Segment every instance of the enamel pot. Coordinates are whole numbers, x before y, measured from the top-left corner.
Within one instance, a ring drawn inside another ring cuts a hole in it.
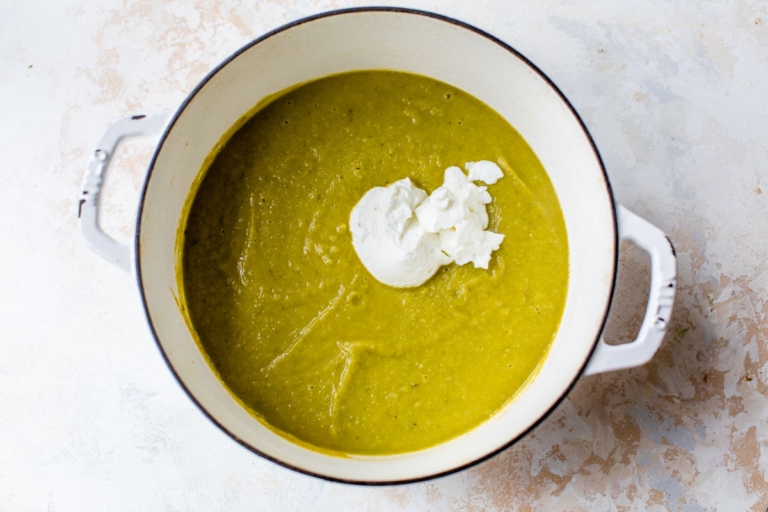
[[[674,299],[676,262],[672,245],[661,231],[614,202],[607,176],[593,140],[574,109],[548,77],[517,51],[486,33],[458,21],[429,13],[385,8],[334,11],[288,24],[246,45],[209,74],[174,113],[131,117],[111,125],[93,155],[79,201],[80,228],[90,246],[103,257],[135,275],[151,328],[171,371],[198,407],[234,440],[256,453],[295,470],[332,480],[365,484],[386,484],[418,481],[460,470],[494,455],[526,435],[554,409],[581,376],[643,365],[656,353],[664,335]],[[506,118],[528,142],[549,174],[564,213],[570,251],[568,293],[562,323],[538,375],[494,417],[464,435],[426,450],[393,456],[371,457],[358,456],[338,457],[307,449],[280,436],[252,417],[224,388],[200,351],[177,304],[177,234],[184,221],[184,206],[206,158],[231,126],[265,98],[288,87],[330,74],[362,69],[390,69],[425,75],[456,86],[480,99]],[[121,139],[139,134],[160,137],[143,186],[133,245],[125,247],[112,239],[98,227],[99,194],[103,176]],[[614,347],[603,342],[601,336],[611,302],[617,268],[619,243],[629,238],[649,253],[651,264],[650,297],[636,341]]]

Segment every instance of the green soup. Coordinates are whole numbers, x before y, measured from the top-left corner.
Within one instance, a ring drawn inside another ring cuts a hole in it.
[[[449,85],[422,76],[386,71],[362,71],[327,77],[295,88],[259,109],[224,141],[208,166],[191,203],[181,245],[180,297],[200,344],[224,384],[258,418],[283,435],[322,450],[342,454],[393,454],[426,448],[465,433],[491,417],[513,397],[537,371],[555,336],[564,308],[568,274],[568,244],[562,212],[545,170],[521,136],[499,115],[477,99]],[[373,279],[353,250],[348,225],[351,210],[367,190],[407,177],[429,193],[442,184],[445,167],[481,160],[496,161],[506,176],[489,188],[494,201],[488,206],[491,230],[506,235],[500,249],[493,254],[488,270],[453,264],[443,268],[425,284],[411,289],[395,289]]]

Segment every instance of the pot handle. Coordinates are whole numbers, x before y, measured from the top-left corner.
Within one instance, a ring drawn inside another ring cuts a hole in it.
[[[121,141],[127,138],[156,135],[161,132],[170,116],[169,112],[150,115],[136,115],[122,119],[114,123],[106,130],[92,156],[82,186],[78,204],[79,228],[89,247],[100,256],[127,272],[131,272],[132,250],[130,245],[118,242],[102,230],[99,221],[100,195],[105,173]]]
[[[623,369],[631,368],[645,364],[652,358],[660,346],[667,328],[674,302],[676,283],[676,257],[674,248],[670,240],[661,230],[622,206],[617,205],[619,239],[633,241],[650,255],[651,263],[651,278],[649,299],[641,326],[636,339],[631,342],[620,345],[607,345],[601,337],[590,360],[582,374],[588,375]]]

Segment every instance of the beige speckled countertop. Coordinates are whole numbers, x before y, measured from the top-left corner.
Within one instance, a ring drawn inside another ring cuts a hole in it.
[[[295,473],[265,461],[236,444],[200,414],[169,373],[148,330],[133,281],[85,249],[76,227],[76,200],[89,153],[108,123],[128,114],[174,109],[210,69],[254,37],[292,20],[329,9],[363,4],[328,0],[230,2],[123,0],[63,0],[0,4],[0,234],[0,320],[0,511],[181,510],[371,510],[764,511],[768,505],[768,92],[768,5],[763,1],[598,1],[589,3],[547,0],[407,1],[400,5],[435,11],[474,24],[512,45],[536,63],[565,93],[586,122],[602,154],[618,200],[667,232],[677,248],[679,287],[672,326],[658,355],[645,367],[581,379],[569,397],[534,432],[495,458],[464,472],[430,482],[387,488],[366,488],[330,483]],[[126,240],[131,236],[137,196],[152,149],[150,143],[128,146],[121,157],[122,172],[111,175],[105,200],[107,229]],[[626,253],[610,330],[617,338],[636,325],[646,277],[637,252]]]

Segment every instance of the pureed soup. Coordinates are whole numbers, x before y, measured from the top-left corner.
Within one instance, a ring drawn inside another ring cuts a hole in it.
[[[423,449],[454,438],[486,421],[512,398],[538,370],[554,338],[565,306],[568,274],[568,246],[563,216],[549,178],[527,143],[500,115],[478,100],[453,86],[418,75],[385,71],[359,71],[326,77],[291,90],[257,111],[238,129],[233,128],[208,166],[194,195],[180,241],[180,298],[198,342],[223,383],[251,413],[278,433],[312,448],[339,454],[386,455]],[[492,254],[487,270],[470,265],[445,265],[423,285],[398,289],[378,282],[365,268],[355,252],[349,230],[350,212],[367,191],[406,178],[429,194],[442,184],[445,168],[484,159],[497,163],[505,176],[489,188],[494,199],[487,206],[490,230],[505,235],[499,249]]]

